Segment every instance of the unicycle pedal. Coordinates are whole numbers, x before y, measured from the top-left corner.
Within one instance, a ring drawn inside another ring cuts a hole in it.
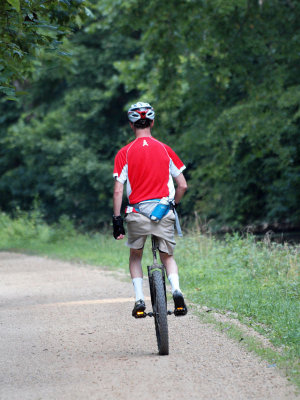
[[[142,318],[146,318],[147,314],[145,311],[137,311],[135,315],[133,316],[137,319]]]
[[[135,304],[134,308],[132,312],[132,316],[136,318],[145,318],[147,315],[145,311],[146,307],[144,302],[143,300],[139,300],[135,302]]]
[[[185,307],[177,307],[179,308],[175,308],[174,311],[174,315],[177,316],[183,316],[187,314],[187,308]]]

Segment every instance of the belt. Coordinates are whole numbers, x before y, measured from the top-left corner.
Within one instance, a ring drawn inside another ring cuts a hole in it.
[[[171,206],[171,210],[172,208],[175,216],[175,224],[178,235],[178,236],[182,237],[183,236],[181,228],[179,219],[178,214],[175,208]],[[125,214],[134,213],[140,213],[139,209],[137,205],[128,205],[125,209]],[[157,199],[153,199],[152,201],[155,200]],[[159,199],[156,200],[160,201],[159,200]]]

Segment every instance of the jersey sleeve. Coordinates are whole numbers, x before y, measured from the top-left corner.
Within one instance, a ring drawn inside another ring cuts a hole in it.
[[[182,173],[182,171],[186,169],[186,167],[181,160],[177,155],[169,146],[165,145],[164,145],[167,152],[169,156],[171,161],[170,164],[170,172],[172,176],[172,177],[176,177]]]
[[[122,148],[117,154],[115,158],[113,175],[115,179],[124,184],[127,179],[128,172],[126,156],[126,152],[124,152]]]

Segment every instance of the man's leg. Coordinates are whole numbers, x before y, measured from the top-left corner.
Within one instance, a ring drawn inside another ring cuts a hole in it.
[[[160,252],[160,258],[162,263],[165,267],[167,272],[168,279],[170,283],[175,307],[175,312],[174,310],[175,315],[185,315],[187,312],[187,308],[184,299],[183,295],[180,289],[179,282],[178,268],[175,260],[173,256],[166,253]]]
[[[134,249],[130,248],[129,268],[130,270],[131,277],[132,279],[137,278],[143,278],[143,274],[141,260],[142,260],[143,252],[143,248],[141,249]]]
[[[172,293],[176,290],[180,291],[181,292],[179,285],[179,281],[178,270],[177,264],[173,256],[163,252],[160,252],[160,258],[163,265],[165,266],[167,273],[168,278],[171,285]]]
[[[144,312],[145,308],[143,289],[142,284],[143,286],[143,275],[142,266],[141,262],[143,253],[143,249],[132,249],[131,247],[130,252],[129,265],[130,273],[134,287],[136,299],[135,305],[133,310],[132,315],[136,317],[138,312]]]

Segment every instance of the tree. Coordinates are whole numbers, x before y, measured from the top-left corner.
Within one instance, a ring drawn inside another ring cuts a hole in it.
[[[28,208],[36,195],[41,198],[49,216],[58,217],[62,212],[97,223],[110,220],[111,209],[107,206],[111,184],[99,171],[112,169],[114,150],[127,142],[126,114],[120,112],[139,99],[153,104],[157,117],[154,136],[172,145],[188,167],[186,172],[189,182],[189,191],[183,200],[182,211],[187,217],[197,211],[205,219],[214,221],[216,228],[224,225],[234,227],[263,222],[278,222],[300,223],[298,205],[300,196],[299,171],[299,91],[298,56],[300,3],[293,0],[210,0],[170,0],[167,7],[161,1],[151,0],[146,5],[140,0],[95,0],[92,8],[95,18],[82,26],[71,39],[67,40],[65,46],[72,56],[68,61],[56,57],[54,67],[52,53],[40,52],[40,61],[34,61],[34,73],[30,83],[30,94],[17,106],[2,105],[4,123],[1,142],[2,159],[0,163],[3,173],[0,183],[1,207],[12,210],[15,204]],[[28,174],[28,194],[21,185],[25,170]],[[9,182],[13,182],[14,191],[10,191]]]
[[[0,4],[0,75],[0,91],[9,97],[8,98],[15,99],[15,88],[19,93],[20,83],[30,76],[33,67],[32,60],[38,55],[41,50],[56,51],[63,38],[75,28],[76,24],[81,22],[90,11],[86,8],[87,2],[83,0],[54,0],[50,2],[46,0],[3,0]]]
[[[64,46],[73,54],[68,63],[48,53],[42,54],[41,65],[34,72],[28,95],[11,111],[12,117],[6,120],[0,133],[0,146],[3,150],[0,167],[0,206],[3,210],[12,212],[17,207],[29,211],[37,201],[46,219],[51,222],[58,220],[64,213],[86,227],[96,227],[111,220],[112,170],[112,161],[117,149],[128,138],[123,126],[126,122],[126,115],[122,111],[129,97],[124,92],[123,86],[119,81],[113,63],[121,55],[126,58],[133,50],[131,39],[114,34],[90,21],[82,30],[78,30]],[[7,111],[11,105],[6,101],[2,107]],[[18,116],[17,121],[13,121],[14,111]]]

